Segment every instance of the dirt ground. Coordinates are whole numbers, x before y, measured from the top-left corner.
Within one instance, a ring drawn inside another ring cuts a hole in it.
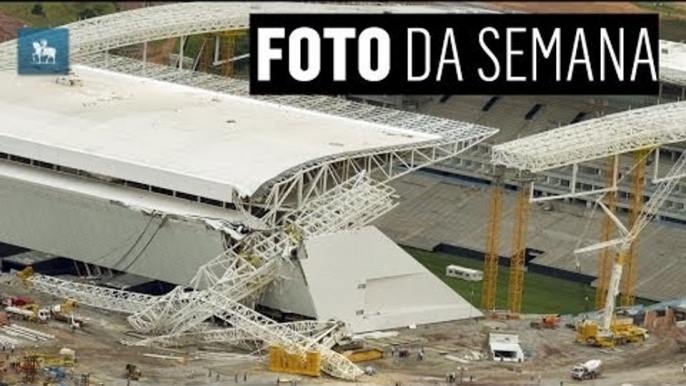
[[[674,339],[653,335],[644,343],[605,350],[574,344],[574,331],[563,326],[555,330],[536,330],[529,327],[529,320],[501,321],[480,319],[438,324],[398,330],[398,336],[367,340],[365,345],[382,349],[387,353],[384,359],[360,363],[360,367],[373,366],[378,375],[365,377],[356,384],[377,385],[394,385],[397,381],[404,385],[446,385],[445,374],[451,372],[460,373],[460,368],[464,366],[463,378],[466,384],[471,379],[473,385],[537,385],[539,374],[543,385],[574,384],[568,376],[571,365],[597,357],[605,362],[603,377],[583,384],[597,386],[630,383],[635,386],[648,385],[686,385],[686,374],[681,371],[686,355],[678,353]],[[80,331],[72,332],[66,324],[56,321],[43,324],[15,321],[19,325],[54,335],[55,339],[40,343],[35,348],[33,342],[25,341],[23,347],[10,354],[11,360],[20,358],[26,348],[55,356],[62,347],[75,349],[78,361],[72,372],[77,375],[91,373],[91,384],[126,385],[124,370],[127,363],[136,364],[144,376],[134,385],[224,385],[228,384],[265,385],[275,384],[277,378],[299,379],[300,385],[345,384],[327,377],[312,378],[273,373],[266,370],[265,356],[228,347],[190,347],[174,349],[157,349],[125,346],[120,343],[122,338],[132,339],[124,315],[108,313],[87,307],[80,307],[75,310],[77,315],[90,318],[90,323]],[[476,353],[485,354],[487,331],[497,329],[518,332],[522,348],[533,355],[531,359],[519,364],[498,363],[487,359],[464,361],[464,356]],[[45,306],[62,303],[60,299],[32,291],[15,280],[9,285],[6,274],[0,277],[0,295],[5,296],[29,296]],[[413,352],[410,357],[400,358],[396,355],[391,356],[390,346],[409,347]],[[22,375],[9,370],[3,381],[15,385]],[[162,355],[184,359],[164,359],[145,356],[145,354]],[[418,361],[416,354],[422,347],[425,351],[424,360]],[[448,359],[446,354],[459,359]]]
[[[18,28],[24,27],[24,22],[16,18],[0,13],[0,42],[2,42],[16,38],[16,35]]]

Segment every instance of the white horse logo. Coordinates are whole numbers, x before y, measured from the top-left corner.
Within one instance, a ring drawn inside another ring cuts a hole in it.
[[[46,39],[41,39],[40,42],[36,41],[32,42],[34,50],[32,57],[32,62],[39,64],[50,64],[50,60],[52,60],[52,64],[55,64],[56,55],[57,51],[55,47],[49,47]],[[46,58],[45,62],[41,61],[44,56]]]

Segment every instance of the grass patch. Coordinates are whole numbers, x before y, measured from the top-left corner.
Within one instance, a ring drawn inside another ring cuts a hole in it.
[[[522,308],[522,313],[550,313],[573,314],[590,311],[594,308],[595,288],[578,282],[551,277],[535,273],[526,273],[524,280],[524,290]],[[445,269],[447,265],[454,264],[470,268],[483,270],[483,261],[439,252],[430,252],[405,246],[407,252],[449,286],[464,298],[479,309],[481,304],[481,288],[482,282],[470,282],[445,276]],[[509,274],[509,267],[499,266],[496,295],[496,309],[507,309],[507,297]],[[652,302],[637,298],[637,304],[652,304]]]

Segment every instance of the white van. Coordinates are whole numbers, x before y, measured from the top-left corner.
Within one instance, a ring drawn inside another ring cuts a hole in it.
[[[480,281],[483,279],[483,275],[482,271],[477,270],[464,267],[456,265],[450,265],[446,267],[446,276],[460,279],[468,281]]]

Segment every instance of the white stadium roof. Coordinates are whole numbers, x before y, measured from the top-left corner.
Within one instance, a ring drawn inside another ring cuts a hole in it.
[[[83,83],[81,87],[57,84],[54,77],[18,76],[12,73],[0,72],[0,115],[4,118],[0,130],[0,151],[37,160],[215,199],[231,202],[231,189],[248,196],[263,184],[290,169],[318,158],[363,150],[419,143],[439,139],[438,135],[396,128],[380,124],[364,122],[195,88],[78,66],[76,72]]]
[[[670,83],[682,86],[686,86],[686,44],[678,42],[660,40],[660,77],[663,82]]]

